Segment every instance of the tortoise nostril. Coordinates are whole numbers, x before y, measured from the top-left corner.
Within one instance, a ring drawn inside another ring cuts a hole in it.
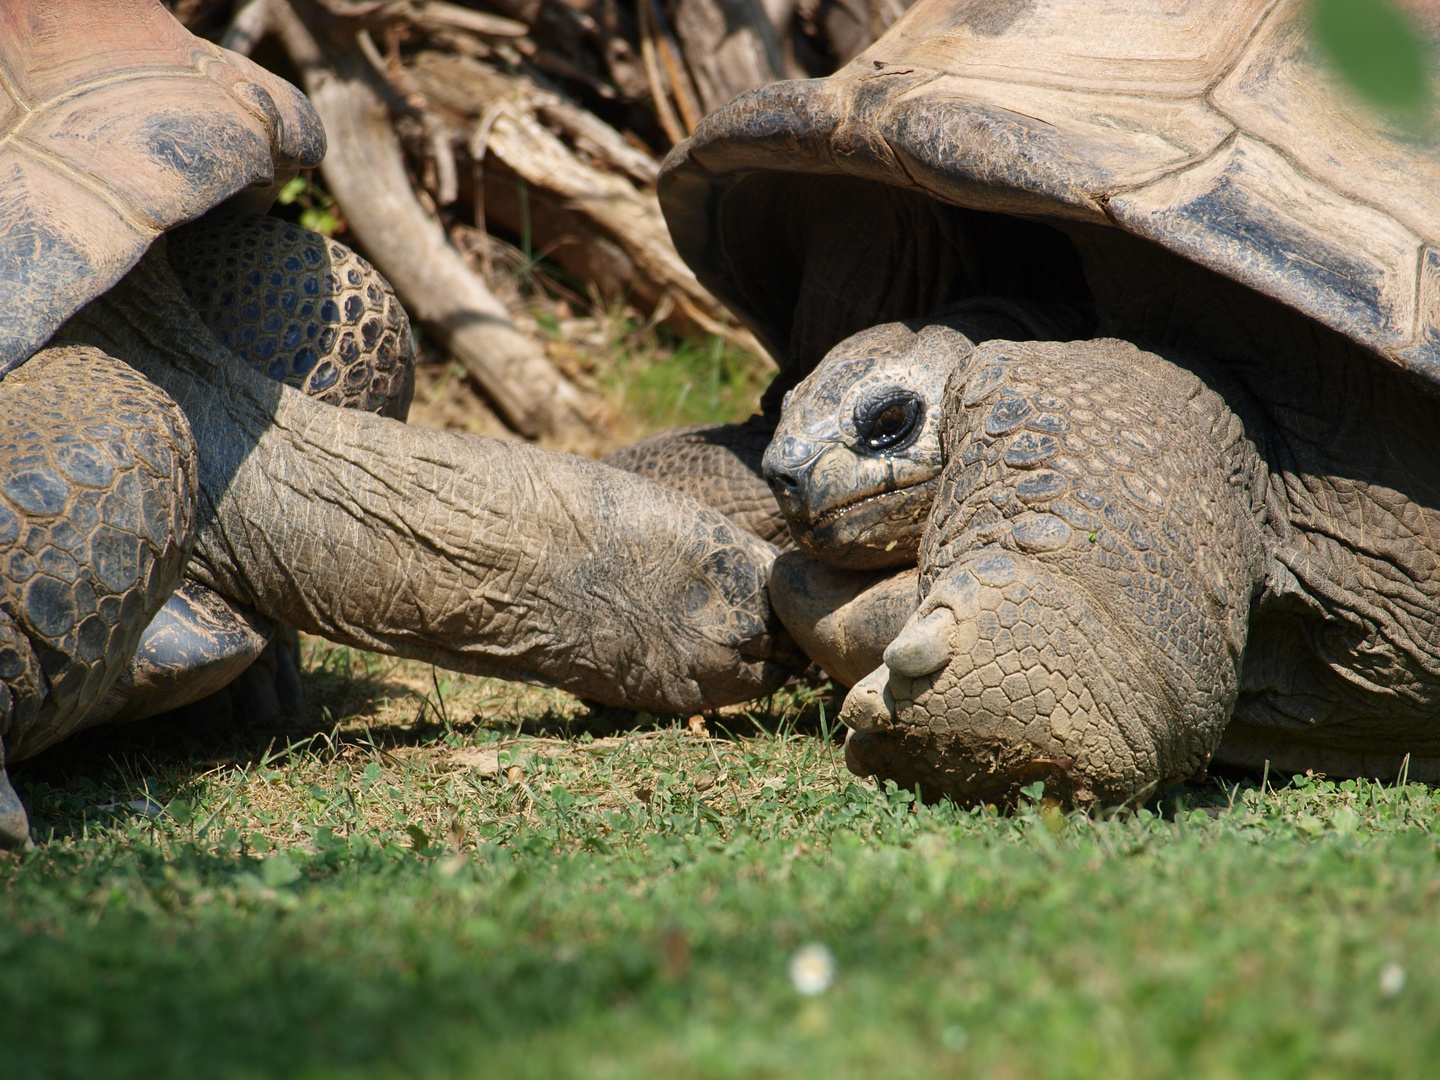
[[[770,471],[768,478],[772,485],[778,485],[786,491],[792,493],[799,489],[799,480],[793,473],[785,469],[775,469]]]
[[[761,474],[777,497],[796,497],[804,488],[804,484],[813,464],[823,451],[824,446],[793,437],[787,437],[782,440],[778,438],[768,447],[761,464]]]

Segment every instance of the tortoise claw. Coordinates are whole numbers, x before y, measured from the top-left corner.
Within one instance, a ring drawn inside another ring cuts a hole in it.
[[[839,715],[839,720],[854,732],[869,733],[886,729],[896,722],[896,704],[889,687],[891,670],[883,664],[854,685],[846,696]]]

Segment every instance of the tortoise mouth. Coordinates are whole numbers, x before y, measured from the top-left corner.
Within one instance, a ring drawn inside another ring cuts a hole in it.
[[[790,518],[790,531],[803,551],[825,562],[850,569],[865,569],[913,564],[918,559],[919,541],[941,479],[936,475],[904,487],[862,496],[837,506],[827,508],[808,520]]]
[[[810,517],[805,526],[812,529],[822,529],[832,527],[848,516],[853,520],[857,515],[868,516],[885,513],[895,504],[908,504],[918,497],[926,496],[932,501],[934,490],[938,487],[939,479],[938,475],[898,487],[861,495],[842,503],[825,508]]]

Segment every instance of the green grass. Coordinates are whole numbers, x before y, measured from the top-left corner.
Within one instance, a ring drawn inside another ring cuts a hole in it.
[[[824,720],[837,704],[829,691],[794,687],[754,710],[689,722],[585,709],[570,698],[310,644],[310,714],[286,726],[181,730],[156,724],[93,733],[13,771],[46,840],[30,853],[0,860],[0,1076],[13,1077],[533,1076],[538,1077],[1300,1077],[1429,1075],[1440,1052],[1440,876],[1435,829],[1440,798],[1431,788],[1300,779],[1278,790],[1224,780],[1168,791],[1157,807],[1096,820],[1033,801],[1012,815],[927,805],[849,777]],[[818,941],[836,957],[833,987],[802,998],[786,973],[793,953]],[[166,809],[151,816],[104,805],[144,798]]]
[[[633,331],[627,336],[628,346],[620,351],[602,381],[618,415],[651,432],[692,424],[742,421],[757,411],[759,398],[774,371],[754,356],[726,344],[720,337],[678,338],[665,332],[643,334]]]

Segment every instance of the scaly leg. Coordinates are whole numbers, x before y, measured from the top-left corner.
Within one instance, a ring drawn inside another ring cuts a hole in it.
[[[1201,770],[1214,752],[1237,696],[1251,598],[1262,583],[1266,558],[1256,506],[1265,471],[1239,420],[1200,377],[1120,340],[1063,343],[990,342],[978,347],[947,386],[946,469],[921,549],[921,606],[886,652],[884,664],[852,689],[840,716],[853,730],[846,754],[852,769],[967,800],[1006,799],[1035,778],[1077,804],[1125,802]]]

